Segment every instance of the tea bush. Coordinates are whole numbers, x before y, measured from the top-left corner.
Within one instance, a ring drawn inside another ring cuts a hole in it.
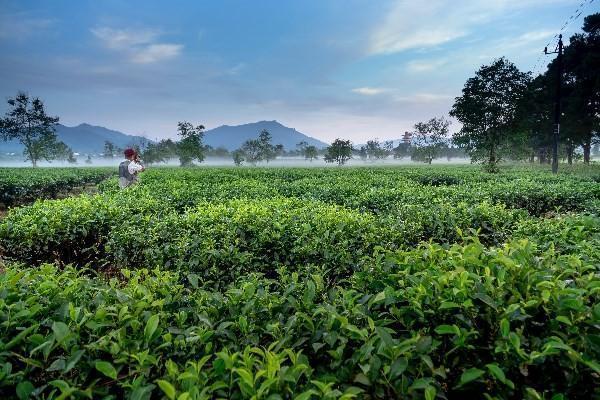
[[[78,397],[111,396],[137,398],[163,397],[168,398],[266,398],[270,395],[307,398],[476,397],[484,395],[497,398],[566,396],[570,398],[589,398],[598,394],[600,345],[598,338],[600,277],[596,274],[599,257],[586,262],[573,255],[560,255],[551,250],[541,251],[526,239],[488,250],[476,240],[447,248],[428,243],[411,250],[380,252],[353,274],[346,285],[328,288],[318,270],[301,275],[283,270],[275,280],[251,274],[221,291],[198,285],[195,275],[163,271],[123,271],[123,281],[97,279],[68,266],[63,272],[48,264],[32,270],[11,266],[0,278],[0,325],[6,334],[0,341],[1,389],[5,396]]]
[[[599,173],[594,169],[567,169],[557,177],[536,168],[505,168],[496,176],[463,166],[404,168],[221,168],[187,169],[158,168],[143,173],[140,185],[120,191],[114,177],[99,183],[100,194],[42,201],[10,210],[0,224],[0,398],[210,399],[214,398],[317,399],[457,398],[526,399],[600,398],[600,201]]]
[[[87,184],[97,184],[115,173],[113,169],[105,168],[41,168],[37,169],[21,168],[0,168],[0,202],[6,207],[31,202],[40,198],[55,198],[59,193],[69,191],[75,187]]]

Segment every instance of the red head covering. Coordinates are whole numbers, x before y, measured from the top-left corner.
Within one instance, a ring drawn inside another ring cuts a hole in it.
[[[136,153],[134,149],[128,148],[124,150],[124,154],[126,158],[128,158],[134,156]]]

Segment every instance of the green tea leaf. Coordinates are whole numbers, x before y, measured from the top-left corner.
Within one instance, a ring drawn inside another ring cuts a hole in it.
[[[114,381],[117,377],[117,372],[113,365],[110,362],[97,360],[95,363],[95,368],[106,376],[113,379]]]
[[[29,399],[31,394],[35,389],[35,386],[29,381],[23,381],[19,383],[18,383],[16,387],[16,391],[17,397],[21,400]]]
[[[502,319],[500,323],[500,330],[502,337],[506,338],[507,337],[508,337],[510,330],[510,324],[508,320],[506,319]]]
[[[174,400],[176,395],[176,390],[173,385],[169,382],[165,380],[157,380],[156,382],[160,388],[170,400]]]
[[[455,325],[440,325],[435,328],[435,332],[440,335],[445,334],[459,334],[460,332],[459,328]]]
[[[150,317],[147,322],[144,330],[144,334],[145,340],[149,342],[152,338],[157,329],[159,322],[159,316],[155,314]]]
[[[60,344],[70,332],[69,328],[65,323],[61,322],[57,322],[55,321],[52,325],[52,330],[54,334],[56,342]]]
[[[424,395],[425,393],[425,399],[428,400],[434,400],[436,396],[436,388],[433,386],[428,386],[425,390]]]
[[[470,368],[462,373],[459,384],[459,386],[462,386],[468,383],[478,379],[486,372],[482,370],[477,368]]]

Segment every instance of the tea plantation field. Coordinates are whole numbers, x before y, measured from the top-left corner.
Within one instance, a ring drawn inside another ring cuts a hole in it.
[[[507,167],[498,174],[487,174],[472,166],[436,167],[310,168],[158,168],[144,172],[140,186],[120,191],[114,177],[99,183],[100,194],[39,201],[11,209],[0,224],[0,398],[201,399],[379,399],[402,398],[448,399],[583,399],[600,398],[600,167],[565,169],[557,176],[535,168]]]

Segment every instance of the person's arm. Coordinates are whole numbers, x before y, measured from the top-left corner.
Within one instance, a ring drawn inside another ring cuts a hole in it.
[[[131,161],[128,166],[128,170],[130,174],[135,175],[139,172],[141,172],[145,169],[143,165],[139,164],[137,162]]]

